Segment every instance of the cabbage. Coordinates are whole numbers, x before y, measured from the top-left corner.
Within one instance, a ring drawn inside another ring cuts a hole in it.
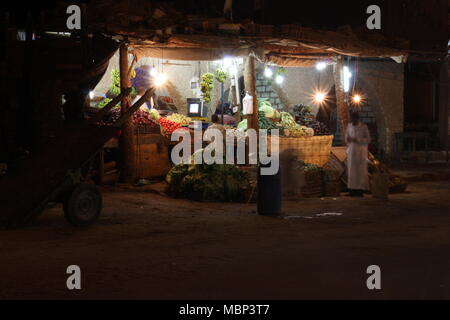
[[[275,109],[268,105],[263,105],[259,108],[259,112],[260,111],[264,112],[266,118],[267,118],[271,119],[275,117]]]
[[[248,122],[247,119],[242,120],[238,125],[237,128],[243,130],[247,130],[248,126]]]
[[[155,109],[150,109],[148,112],[153,120],[158,120],[160,117],[159,112]]]

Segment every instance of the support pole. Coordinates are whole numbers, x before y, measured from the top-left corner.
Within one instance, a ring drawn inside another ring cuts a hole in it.
[[[119,142],[121,154],[121,181],[125,183],[135,183],[135,168],[133,149],[133,133],[131,119],[130,117],[122,126],[122,134]],[[128,73],[129,66],[128,65],[128,45],[124,42],[119,48],[120,79],[121,91],[131,87],[131,82]],[[131,102],[130,94],[123,96],[121,103],[121,113],[124,114],[129,109]]]
[[[249,130],[251,128],[257,130],[259,129],[258,120],[259,122],[258,115],[258,104],[256,88],[256,80],[255,59],[253,56],[250,56],[245,59],[244,80],[246,89],[253,98],[253,114],[248,116],[247,115],[248,126]]]
[[[334,74],[336,93],[337,117],[338,117],[339,131],[341,139],[341,144],[345,146],[344,136],[345,138],[345,133],[348,122],[349,112],[349,108],[346,97],[346,94],[344,90],[344,81],[343,68],[344,66],[343,57],[339,57],[335,66]]]
[[[440,144],[442,149],[448,151],[449,138],[450,134],[449,129],[449,92],[448,94],[449,86],[449,62],[447,57],[443,62],[441,62],[439,73],[439,83],[438,90],[439,98],[438,96],[439,112],[439,124],[440,140]]]

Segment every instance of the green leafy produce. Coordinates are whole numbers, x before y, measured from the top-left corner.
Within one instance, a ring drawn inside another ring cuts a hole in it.
[[[273,119],[275,116],[275,108],[274,110],[271,106],[265,105],[263,105],[263,106],[259,108],[259,111],[264,113],[266,118]]]
[[[173,195],[201,201],[218,201],[237,202],[244,201],[245,190],[249,187],[249,182],[246,174],[237,167],[233,165],[219,164],[208,165],[204,164],[196,165],[189,165],[184,164],[174,166],[165,178],[169,185],[169,192]]]
[[[154,120],[158,120],[160,117],[160,116],[159,112],[155,109],[149,109],[151,110],[146,109],[149,111],[147,111],[152,119]]]
[[[112,101],[112,100],[113,99],[105,98],[96,105],[97,108],[101,108],[105,107],[108,103]]]
[[[247,130],[248,126],[248,122],[247,119],[245,119],[240,122],[239,123],[237,127],[239,129],[243,130]]]

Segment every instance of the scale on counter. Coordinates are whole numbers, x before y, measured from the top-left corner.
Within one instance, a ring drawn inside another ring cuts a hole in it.
[[[188,116],[191,117],[206,117],[207,113],[207,109],[204,105],[202,100],[199,98],[188,98],[187,100],[187,104]]]

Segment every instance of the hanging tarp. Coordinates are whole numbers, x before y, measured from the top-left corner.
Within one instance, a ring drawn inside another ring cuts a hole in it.
[[[172,48],[150,47],[134,47],[131,52],[136,56],[137,60],[144,58],[155,58],[173,60],[198,61],[213,61],[222,59],[227,56],[236,57],[241,57],[248,56],[250,50],[246,49],[218,49],[186,48]]]

